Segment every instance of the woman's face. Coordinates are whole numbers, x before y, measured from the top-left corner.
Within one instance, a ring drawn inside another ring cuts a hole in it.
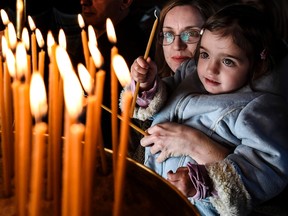
[[[222,37],[207,30],[205,30],[201,39],[200,52],[197,68],[198,75],[202,83],[207,91],[212,94],[217,94],[230,92],[236,90],[240,88],[247,83],[248,78],[248,74],[250,66],[250,62],[245,52],[236,45],[233,41],[232,36]]]
[[[171,9],[166,15],[163,24],[163,33],[167,32],[172,33],[175,35],[179,35],[183,32],[192,29],[196,29],[200,31],[204,23],[202,16],[196,8],[189,5],[183,6],[177,6]],[[174,41],[169,45],[163,45],[163,51],[165,59],[170,68],[175,72],[182,62],[193,57],[194,53],[197,43],[188,44],[182,41],[179,36],[175,36]]]

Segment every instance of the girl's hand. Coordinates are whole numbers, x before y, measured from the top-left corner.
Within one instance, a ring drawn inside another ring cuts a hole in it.
[[[146,91],[152,88],[154,84],[155,79],[157,75],[157,67],[155,63],[155,62],[152,61],[150,57],[147,58],[147,62],[142,56],[139,56],[134,62],[131,67],[131,76],[133,80],[140,83],[140,90],[142,91]]]

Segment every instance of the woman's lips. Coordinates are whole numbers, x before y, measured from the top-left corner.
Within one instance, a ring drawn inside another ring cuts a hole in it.
[[[173,61],[181,63],[182,62],[191,58],[187,56],[173,56],[172,59]]]

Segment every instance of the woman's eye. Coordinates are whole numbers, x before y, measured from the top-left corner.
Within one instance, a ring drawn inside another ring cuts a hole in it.
[[[224,59],[223,62],[224,64],[230,67],[234,66],[235,65],[233,61],[229,59]]]
[[[200,58],[204,59],[208,58],[209,55],[205,52],[201,52],[200,54]]]

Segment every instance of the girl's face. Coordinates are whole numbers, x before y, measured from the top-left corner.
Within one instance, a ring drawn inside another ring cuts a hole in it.
[[[226,37],[222,37],[211,32],[207,30],[205,30],[202,37],[201,42],[199,59],[197,67],[198,75],[202,83],[207,91],[212,94],[217,94],[230,92],[236,90],[246,84],[248,79],[249,64],[249,60],[244,51],[234,44],[231,36]]]
[[[175,35],[179,35],[183,32],[193,29],[200,31],[204,23],[204,21],[201,15],[198,10],[191,6],[187,5],[183,6],[177,6],[171,9],[166,15],[163,24],[163,33],[167,32],[171,33]],[[163,50],[165,59],[170,68],[175,72],[182,62],[193,57],[197,43],[187,44],[181,40],[180,36],[175,36],[174,40],[171,44],[167,45],[163,45]]]

